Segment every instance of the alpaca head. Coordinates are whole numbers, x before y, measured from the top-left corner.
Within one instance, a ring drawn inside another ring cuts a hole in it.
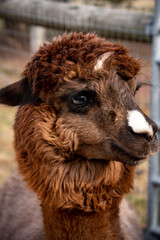
[[[15,122],[15,147],[19,168],[28,184],[38,195],[44,204],[61,208],[78,208],[87,211],[98,211],[110,206],[111,196],[117,196],[129,191],[121,181],[129,165],[131,168],[157,151],[157,141],[155,134],[157,127],[155,123],[142,112],[135,102],[134,97],[137,88],[137,84],[134,78],[140,68],[139,63],[131,56],[125,48],[117,44],[109,43],[93,34],[73,33],[54,39],[52,43],[44,43],[34,55],[24,70],[22,80],[5,88],[0,91],[0,102],[9,105],[20,105]],[[131,180],[129,188],[133,186]]]

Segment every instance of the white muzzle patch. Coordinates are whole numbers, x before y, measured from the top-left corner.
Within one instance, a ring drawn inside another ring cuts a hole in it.
[[[141,134],[145,133],[149,135],[149,136],[153,136],[153,130],[152,126],[148,123],[143,115],[137,110],[130,110],[132,111],[128,111],[128,115],[127,117],[128,121],[128,125],[132,128],[133,132],[138,133],[136,134]]]

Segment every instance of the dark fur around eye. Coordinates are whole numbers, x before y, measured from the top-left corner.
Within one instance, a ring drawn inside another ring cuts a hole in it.
[[[90,90],[86,89],[88,90],[84,90],[77,92],[76,91],[69,94],[67,94],[61,97],[61,100],[66,103],[67,103],[68,106],[70,111],[76,113],[83,114],[87,113],[88,110],[90,106],[92,106],[99,103],[98,102],[96,91]],[[85,101],[80,101],[83,100],[84,100],[85,98]]]

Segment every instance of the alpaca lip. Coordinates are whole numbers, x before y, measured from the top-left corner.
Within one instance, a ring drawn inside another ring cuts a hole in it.
[[[159,147],[158,149],[154,149],[154,150],[151,149],[149,156],[153,156],[159,151]]]
[[[156,154],[159,150],[159,146],[158,141],[156,136],[155,134],[154,138],[150,143],[150,150],[151,148],[149,155],[150,156],[152,156]]]

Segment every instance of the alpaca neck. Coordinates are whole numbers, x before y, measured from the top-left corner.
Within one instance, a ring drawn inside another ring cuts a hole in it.
[[[113,208],[100,212],[85,212],[77,209],[71,210],[61,210],[47,207],[43,206],[42,208],[44,220],[44,224],[46,235],[46,240],[66,240],[64,239],[73,240],[95,240],[99,239],[104,240],[108,239],[113,240],[123,240],[121,233],[119,219],[119,206],[113,206]]]
[[[106,195],[101,195],[107,199],[105,209],[95,211],[90,209],[90,211],[86,211],[72,208],[68,209],[51,207],[50,208],[48,204],[42,203],[42,209],[44,221],[44,225],[46,234],[46,239],[49,240],[53,239],[56,240],[92,240],[108,240],[122,240],[124,239],[121,232],[119,216],[119,211],[121,200],[124,194],[128,193],[133,187],[133,183],[134,167],[126,167],[122,173],[121,177],[117,183],[113,186],[110,185],[106,186]],[[93,199],[96,201],[96,195]],[[98,189],[101,190],[101,188]]]

